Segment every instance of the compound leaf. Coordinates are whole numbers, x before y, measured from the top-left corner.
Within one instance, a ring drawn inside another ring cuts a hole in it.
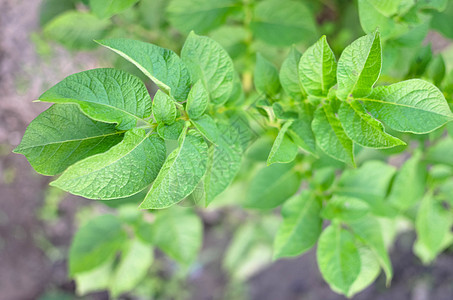
[[[56,180],[51,183],[52,186],[58,187],[73,194],[82,196],[87,198],[105,200],[126,197],[134,194],[142,190],[151,183],[156,177],[165,159],[166,151],[164,141],[155,135],[151,136],[142,129],[133,129],[126,132],[125,136],[122,142],[114,146],[108,151],[84,159],[71,166]]]
[[[376,118],[382,121],[394,130],[405,132],[410,132],[420,134],[431,132],[453,119],[453,115],[444,96],[440,90],[432,84],[422,80],[416,79],[412,79],[386,86],[376,87],[369,96],[359,99],[364,102],[367,110]]]
[[[109,39],[107,40],[96,41],[101,45],[115,52],[135,65],[162,90],[166,93],[172,96],[178,101],[185,101],[189,92],[191,83],[189,71],[179,57],[172,51],[152,44],[130,39]]]
[[[316,35],[316,30],[315,21],[312,14],[305,4],[297,1],[287,0],[267,0],[258,3],[255,7],[251,24],[251,28],[255,37],[269,44],[277,46],[287,46],[302,41],[304,38]]]
[[[323,277],[332,288],[346,295],[348,294],[351,287],[358,277],[361,269],[361,261],[359,251],[355,243],[354,236],[348,231],[342,228],[339,223],[334,223],[326,228],[320,235],[317,251],[317,259],[319,268]]]
[[[346,134],[343,127],[338,119],[333,112],[330,106],[324,105],[316,110],[314,114],[314,118],[312,124],[312,129],[319,147],[328,155],[340,161],[354,165],[353,144],[351,140]]]
[[[373,86],[379,77],[381,69],[382,62],[381,45],[379,32],[376,32],[360,38],[355,41],[343,51],[338,62],[337,74],[338,88],[336,94],[338,98],[344,100],[352,95],[354,97],[363,97],[369,95]]]
[[[288,128],[292,125],[293,121],[287,121],[282,127],[279,132],[274,142],[267,160],[268,165],[275,163],[287,163],[293,161],[297,155],[298,149],[297,145],[288,137],[287,132]]]
[[[127,9],[132,6],[140,0],[90,0],[89,4],[91,9],[95,15],[102,19],[102,17],[106,19]]]
[[[325,36],[322,36],[320,40],[306,50],[300,59],[299,70],[300,81],[306,92],[311,95],[318,96],[327,96],[329,89],[336,84],[336,77],[337,65],[334,53],[333,52],[328,44]]]
[[[152,226],[153,240],[156,245],[166,254],[180,263],[186,265],[190,265],[196,258],[202,242],[203,227],[200,218],[190,210],[185,208],[175,207],[159,212],[155,221]]]
[[[39,97],[39,100],[44,102],[65,103],[73,103],[78,104],[83,112],[89,117],[98,121],[110,123],[117,123],[119,129],[129,129],[135,126],[138,121],[151,115],[151,99],[145,86],[141,80],[134,76],[120,70],[110,69],[94,69],[70,75],[51,88]]]
[[[122,228],[121,222],[114,215],[104,215],[91,220],[79,229],[75,235],[69,251],[69,271],[71,276],[80,273],[91,270],[102,264],[112,258],[121,247],[127,237],[126,233]]]
[[[153,99],[152,109],[154,118],[158,123],[173,124],[177,116],[177,111],[173,100],[167,95],[163,91],[158,90],[155,95]]]
[[[104,152],[122,140],[125,131],[116,131],[114,125],[94,121],[84,115],[76,105],[68,104],[57,104],[42,113],[30,123],[19,146],[13,152],[25,155],[33,168],[39,173],[46,175],[55,175],[63,172],[66,168],[80,160],[95,154]]]
[[[290,164],[273,164],[262,169],[257,173],[251,182],[247,195],[247,199],[245,206],[249,208],[269,209],[274,208],[281,204],[295,193],[298,189],[300,185],[300,179],[298,174],[292,169],[293,164],[289,163]]]
[[[343,102],[340,107],[338,112],[338,116],[348,137],[358,144],[366,147],[377,148],[388,148],[400,145],[407,145],[403,141],[385,132],[383,125],[368,114],[360,103],[354,102]]]
[[[308,191],[304,191],[302,194],[294,196],[285,203],[282,207],[281,213],[283,218],[283,222],[280,226],[274,242],[274,258],[276,258],[299,255],[309,250],[316,242],[322,230],[322,220],[320,216],[321,206],[321,202]]]
[[[233,63],[227,52],[216,42],[208,37],[199,36],[191,32],[186,40],[181,53],[182,59],[189,70],[193,82],[201,81],[209,93],[211,103],[218,105],[225,103],[228,99],[233,90],[234,68]]]
[[[241,3],[237,0],[218,0],[214,1],[210,0],[193,0],[189,1],[183,0],[171,0],[167,8],[168,17],[172,25],[183,32],[189,32],[192,30],[200,34],[204,34],[216,28],[225,23],[227,17],[239,9]]]
[[[194,119],[200,118],[207,108],[209,100],[209,96],[206,89],[201,81],[197,81],[194,85],[189,93],[186,106],[186,110],[189,118]]]
[[[279,92],[280,88],[280,84],[279,80],[278,71],[274,65],[265,58],[259,53],[256,56],[256,62],[254,74],[254,84],[257,91],[266,95],[273,96]]]
[[[194,131],[190,131],[186,134],[183,133],[179,140],[179,145],[167,158],[151,188],[140,206],[141,209],[159,209],[171,206],[179,202],[192,193],[206,172],[207,164],[207,152],[208,148],[201,135]]]

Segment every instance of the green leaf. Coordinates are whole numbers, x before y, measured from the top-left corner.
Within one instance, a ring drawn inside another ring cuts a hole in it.
[[[82,50],[92,49],[96,47],[96,43],[92,40],[102,38],[105,34],[110,25],[110,20],[101,20],[91,14],[77,11],[69,11],[56,17],[46,24],[43,30],[44,35],[49,38],[56,41],[69,49]]]
[[[312,107],[307,103],[303,103],[299,112],[299,118],[293,121],[287,132],[288,132],[294,143],[302,149],[307,152],[315,156],[316,156],[316,141],[312,129],[311,125],[313,120],[313,114]]]
[[[106,19],[127,9],[132,6],[140,0],[90,0],[89,4],[91,9],[95,15],[102,19],[102,17]]]
[[[75,5],[73,0],[44,0],[40,6],[39,13],[39,22],[41,27],[45,26],[49,22],[56,17],[68,11],[75,9]]]
[[[154,118],[156,122],[160,123],[171,124],[175,122],[177,116],[177,112],[174,101],[167,95],[163,91],[158,90],[155,95],[153,99],[152,109]]]
[[[193,82],[201,81],[209,93],[210,101],[208,102],[218,105],[225,103],[228,99],[233,90],[234,68],[232,60],[224,49],[215,41],[207,37],[195,35],[192,31],[186,40],[181,53],[182,59],[188,68]]]
[[[127,250],[122,253],[121,260],[112,275],[112,278],[110,284],[110,289],[112,297],[116,298],[121,294],[132,290],[145,278],[153,260],[153,250],[151,246],[142,242],[138,238],[129,242]]]
[[[185,122],[184,120],[177,120],[177,121],[170,125],[169,125],[162,123],[158,125],[157,130],[159,136],[166,140],[178,140],[182,133],[184,128]]]
[[[435,201],[431,194],[426,194],[421,203],[416,217],[415,228],[416,226],[417,239],[414,247],[414,251],[425,264],[432,262],[441,251],[447,246],[448,246],[447,241],[453,241],[451,232],[453,223],[453,218],[452,213],[447,211],[442,205],[441,203]]]
[[[373,90],[372,94],[367,97],[358,99],[364,102],[367,110],[376,118],[382,121],[394,130],[419,134],[428,133],[438,128],[453,119],[453,115],[441,91],[432,84],[422,80],[416,79],[412,79],[386,86],[377,87]]]
[[[124,131],[116,131],[113,124],[107,124],[94,121],[85,116],[76,105],[67,104],[63,105],[56,104],[42,113],[29,124],[22,140],[14,152],[25,155],[33,168],[39,173],[46,175],[55,175],[63,172],[66,168],[80,160],[95,154],[104,152],[122,140]]]
[[[321,216],[325,219],[329,219],[331,220],[336,219],[344,221],[355,220],[360,218],[366,215],[371,210],[368,204],[362,200],[353,197],[341,196],[333,196],[322,209]]]
[[[238,0],[218,0],[214,1],[208,0],[193,0],[189,1],[181,0],[171,0],[167,8],[168,17],[172,25],[181,31],[186,33],[192,30],[200,34],[204,34],[216,28],[225,23],[228,16],[235,12],[240,8],[240,4]]]
[[[353,150],[353,143],[349,137],[346,134],[343,127],[338,119],[333,112],[331,107],[327,104],[320,107],[315,111],[312,125],[312,129],[318,146],[328,155],[340,161],[355,165]]]
[[[207,115],[203,115],[199,118],[194,120],[191,120],[192,123],[204,137],[214,144],[217,144],[221,142],[221,135],[216,123],[215,122],[211,116]]]
[[[382,14],[387,17],[391,17],[397,13],[401,2],[401,0],[368,0],[369,3],[377,10]]]
[[[453,167],[453,139],[450,137],[448,137],[438,142],[433,146],[429,148],[425,158],[427,162],[437,164],[441,164]]]
[[[112,271],[113,273],[114,257],[112,257],[109,261],[91,270],[86,272],[78,273],[73,276],[76,284],[76,293],[78,296],[82,296],[92,292],[101,291],[108,289]],[[59,300],[60,298],[55,299]]]
[[[320,216],[321,206],[321,202],[312,194],[308,191],[303,191],[302,194],[294,196],[283,205],[281,212],[283,218],[283,222],[280,226],[274,242],[274,258],[277,258],[300,255],[313,247],[317,240],[322,230],[322,220]]]
[[[431,61],[427,68],[425,72],[425,75],[432,81],[434,85],[439,86],[442,82],[443,78],[445,77],[446,71],[446,67],[445,62],[441,54],[439,54],[432,60]]]
[[[445,11],[439,12],[434,12],[432,15],[431,24],[431,28],[439,32],[444,36],[452,40],[453,36],[453,29],[450,25],[450,22],[453,15],[453,3],[450,1],[444,1],[448,3],[447,4]],[[441,9],[438,10],[441,11]],[[439,1],[434,1],[437,2]]]
[[[186,106],[186,110],[189,118],[194,119],[201,117],[207,108],[209,100],[209,95],[206,89],[201,81],[197,81],[194,85],[189,93]]]
[[[250,25],[255,37],[269,44],[277,46],[287,46],[302,41],[308,37],[316,35],[316,30],[315,21],[311,12],[304,3],[290,0],[266,0],[256,4],[253,14],[253,19]]]
[[[136,77],[129,74],[123,71],[112,69],[93,69],[68,76],[62,81],[55,85],[39,97],[39,100],[44,102],[65,103],[74,103],[79,105],[81,109],[86,115],[95,120],[110,123],[117,123],[119,129],[129,129],[135,126],[139,120],[143,120],[151,115],[151,100],[146,88],[142,81]]]
[[[306,92],[303,87],[299,79],[299,64],[301,57],[301,53],[293,46],[290,52],[286,58],[283,62],[280,69],[279,77],[281,85],[287,94],[292,97],[296,99],[305,96]]]
[[[426,171],[425,167],[421,162],[421,152],[416,152],[413,156],[404,163],[396,175],[392,187],[390,194],[388,197],[388,202],[402,210],[406,210],[418,202],[422,198],[425,191],[426,181]]]
[[[369,216],[364,217],[356,220],[352,220],[347,223],[352,229],[357,238],[371,249],[376,256],[378,260],[386,275],[387,281],[387,285],[389,285],[393,276],[393,271],[391,263],[389,256],[385,247],[382,230],[380,225],[378,221],[374,218]]]
[[[296,157],[298,150],[297,145],[288,137],[287,132],[288,128],[292,125],[293,121],[287,121],[282,127],[279,132],[274,142],[267,161],[267,166],[276,163],[287,163],[293,161]]]
[[[178,101],[185,101],[189,92],[191,82],[189,72],[181,60],[173,51],[151,44],[139,41],[127,39],[111,39],[98,41],[98,43],[115,52],[135,65],[162,90],[166,93],[172,96]]]
[[[371,207],[378,206],[381,201],[383,201],[386,196],[391,179],[395,173],[395,169],[394,167],[380,161],[368,161],[361,166],[360,168],[351,170],[346,170],[342,175],[334,192],[338,195],[358,198],[368,203]]]
[[[231,183],[239,171],[240,170],[243,151],[241,143],[241,137],[238,131],[235,127],[223,124],[219,124],[219,130],[222,141],[210,147],[207,171],[204,180],[204,187],[206,196],[205,205],[209,205],[214,199],[218,195],[224,191]]]
[[[325,36],[322,36],[320,40],[319,40],[305,51],[300,60],[299,67],[299,74],[301,83],[307,93],[314,96],[327,96],[329,89],[336,84],[336,77],[337,65],[334,53],[333,52],[328,44]]]
[[[166,254],[180,263],[186,265],[192,264],[195,260],[201,247],[202,242],[203,228],[200,218],[189,209],[177,207],[173,207],[172,209],[164,210],[158,213],[155,221],[152,226],[153,231],[154,241],[159,248]]]
[[[379,31],[373,33],[356,40],[343,51],[338,62],[337,74],[338,88],[336,94],[338,98],[344,100],[352,95],[354,97],[364,97],[370,94],[373,86],[379,77],[382,63],[381,46]]]
[[[355,242],[354,236],[349,232],[342,228],[340,224],[335,223],[327,227],[320,236],[317,251],[317,259],[319,268],[323,277],[331,287],[333,290],[337,290],[346,295],[348,294],[353,284],[357,279],[361,269],[361,260],[359,252]]]
[[[300,179],[298,174],[292,169],[293,164],[274,164],[260,170],[255,176],[251,182],[247,195],[247,199],[245,206],[249,208],[269,209],[274,208],[281,204],[295,193],[296,193],[300,185]]]
[[[91,270],[102,264],[112,258],[121,247],[127,236],[119,220],[114,215],[104,215],[91,220],[77,231],[72,242],[69,253],[69,271],[71,276],[80,273]]]
[[[343,126],[346,135],[356,143],[363,146],[368,147],[381,149],[384,148],[389,148],[401,145],[407,145],[403,141],[385,132],[383,125],[368,114],[363,107],[362,104],[355,101],[350,102],[343,102],[340,107],[338,112],[338,116]]]
[[[142,190],[150,184],[156,177],[165,159],[166,152],[165,145],[162,139],[154,135],[147,134],[144,129],[132,129],[126,133],[123,141],[116,145],[106,152],[92,156],[78,162],[70,167],[56,180],[50,184],[73,194],[82,196],[87,198],[105,200],[130,196]]]
[[[206,172],[207,164],[207,146],[201,135],[194,131],[190,131],[180,136],[179,145],[167,158],[151,188],[139,208],[144,209],[162,209],[173,205],[179,202],[192,193]]]
[[[280,85],[278,71],[276,67],[264,57],[259,53],[257,53],[256,58],[256,63],[254,73],[254,84],[257,91],[266,95],[273,96],[277,94],[280,89]]]

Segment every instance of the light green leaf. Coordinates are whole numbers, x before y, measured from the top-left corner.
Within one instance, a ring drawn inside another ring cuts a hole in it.
[[[314,96],[327,96],[329,89],[336,84],[336,77],[337,65],[334,53],[333,52],[328,44],[325,36],[322,36],[320,40],[319,40],[305,51],[300,60],[299,67],[299,74],[301,83],[307,93]]]
[[[101,20],[91,14],[73,10],[75,11],[69,11],[56,17],[46,24],[43,30],[44,35],[49,38],[56,41],[69,49],[82,50],[92,49],[96,47],[96,43],[92,40],[101,38],[105,35],[107,30],[111,24],[109,20]]]
[[[343,51],[338,62],[337,74],[338,88],[336,94],[338,98],[344,100],[352,95],[354,97],[364,97],[370,94],[373,86],[379,77],[382,63],[381,46],[379,31],[373,33],[356,40]]]
[[[75,195],[79,195],[87,198],[94,199],[106,200],[130,196],[142,190],[150,184],[156,177],[165,159],[166,151],[164,141],[155,135],[146,134],[145,130],[141,129],[132,129],[126,133],[123,141],[116,145],[106,152],[92,156],[78,162],[70,167],[56,180],[50,183],[54,186],[58,187]]]
[[[313,120],[313,113],[312,108],[309,104],[304,102],[301,106],[301,108],[299,111],[299,118],[293,121],[287,132],[295,143],[302,149],[307,152],[315,156],[316,156],[316,141],[312,129],[311,125]]]
[[[279,76],[280,82],[283,88],[288,95],[296,99],[305,96],[306,92],[303,87],[299,79],[299,62],[301,58],[301,53],[293,46],[290,52],[286,58],[283,62],[280,69]]]
[[[348,221],[348,224],[352,229],[354,233],[360,241],[369,247],[373,252],[376,256],[378,260],[386,275],[387,281],[387,285],[390,284],[391,280],[393,276],[393,271],[391,263],[389,256],[385,247],[382,230],[379,222],[374,218],[370,216],[365,216],[365,217],[355,220]]]
[[[422,198],[425,191],[426,181],[426,171],[425,167],[421,162],[421,152],[416,152],[413,156],[404,163],[396,175],[392,187],[390,194],[388,197],[388,202],[402,210],[406,210],[418,202]]]
[[[114,256],[110,260],[97,267],[86,272],[78,273],[73,276],[76,284],[76,293],[78,296],[82,296],[92,292],[107,290],[109,286],[111,275],[113,271],[114,261]]]
[[[298,150],[297,145],[288,137],[287,132],[288,128],[292,125],[293,121],[287,121],[282,127],[279,132],[274,142],[267,161],[267,165],[270,165],[274,163],[287,163],[293,161],[296,157]]]
[[[311,12],[304,3],[290,0],[266,0],[258,3],[255,7],[251,24],[251,28],[255,37],[269,44],[277,46],[287,46],[302,41],[308,37],[316,35],[316,30],[315,21]]]
[[[326,154],[338,160],[354,165],[353,143],[349,137],[346,134],[343,127],[338,119],[333,112],[331,107],[327,104],[320,107],[315,111],[312,125],[312,129],[318,145]]]
[[[380,267],[379,263],[376,258],[375,254],[367,247],[358,245],[358,249],[360,257],[361,266],[359,275],[352,285],[347,295],[346,296],[350,298],[354,296],[355,294],[360,292],[370,285],[375,281],[378,276],[380,272]]]
[[[395,173],[395,169],[394,167],[380,161],[368,161],[359,168],[357,169],[346,170],[342,175],[334,192],[338,195],[358,198],[367,202],[373,209],[373,206],[377,206],[386,196],[391,179]]]
[[[322,220],[320,216],[321,205],[321,201],[308,191],[303,191],[302,194],[294,196],[283,205],[281,212],[283,218],[283,222],[280,226],[274,241],[274,258],[278,258],[299,255],[311,249],[317,241],[322,229]]]
[[[56,17],[68,11],[75,9],[75,4],[73,0],[44,0],[40,6],[39,13],[39,25],[42,27]]]
[[[162,209],[173,205],[179,202],[192,193],[206,172],[207,164],[207,152],[208,148],[201,135],[194,131],[189,131],[187,134],[183,133],[179,139],[179,145],[167,158],[151,188],[139,208],[144,209]]]
[[[94,14],[100,18],[104,18],[106,19],[127,9],[132,6],[140,0],[89,0],[90,7]]]
[[[195,35],[192,31],[186,40],[181,53],[182,59],[189,70],[193,82],[201,81],[209,93],[210,99],[210,103],[217,105],[225,103],[228,99],[233,90],[234,68],[233,63],[227,52],[215,41],[207,37]]]
[[[281,204],[295,193],[296,193],[300,185],[300,179],[298,174],[292,169],[293,164],[274,164],[260,170],[255,176],[251,182],[247,195],[245,206],[249,208],[270,209],[276,207]]]
[[[440,86],[445,76],[446,72],[446,67],[445,62],[441,54],[439,54],[433,59],[432,59],[425,72],[425,76],[431,80],[432,80],[433,84],[437,86]]]
[[[152,109],[154,118],[158,123],[173,124],[177,116],[177,111],[173,100],[167,95],[163,91],[158,90],[155,95],[153,99]]]
[[[71,276],[94,269],[102,264],[112,258],[121,247],[127,236],[119,220],[114,215],[104,215],[91,220],[79,229],[75,235],[70,248],[69,255],[69,271]]]
[[[358,219],[366,215],[370,210],[370,208],[368,204],[362,200],[353,197],[341,196],[333,196],[322,209],[321,216],[325,219],[329,219],[331,220],[336,219],[345,221],[354,220]]]
[[[256,58],[256,63],[254,73],[254,84],[257,91],[266,95],[273,96],[277,94],[280,89],[280,85],[278,71],[275,66],[259,53],[257,53]]]
[[[168,140],[178,140],[182,133],[184,128],[185,122],[184,120],[177,120],[177,121],[170,125],[169,125],[162,123],[158,125],[157,130],[158,133],[161,138]]]
[[[174,207],[173,208],[165,210],[159,212],[155,221],[152,226],[153,231],[154,241],[159,248],[166,254],[180,263],[186,265],[192,264],[195,260],[201,247],[203,231],[203,227],[200,218],[190,210],[186,208]]]
[[[186,106],[186,110],[189,118],[194,119],[201,117],[207,108],[209,100],[209,95],[206,89],[201,81],[197,81],[194,85],[189,93]]]
[[[363,107],[362,104],[354,101],[350,102],[343,102],[340,107],[338,112],[338,116],[343,126],[346,135],[356,143],[363,146],[368,147],[381,149],[394,147],[400,145],[407,145],[403,141],[385,132],[383,125],[368,114]]]
[[[212,145],[209,150],[209,155],[207,171],[204,180],[204,187],[206,196],[205,205],[209,205],[214,199],[218,195],[226,189],[231,183],[239,171],[240,170],[243,151],[241,143],[242,142],[241,137],[238,131],[235,127],[222,124],[218,125],[219,130],[222,140],[215,145]]]
[[[212,143],[216,144],[220,143],[222,138],[219,130],[213,118],[208,115],[203,115],[199,118],[194,120],[191,120],[192,123],[201,134]]]
[[[168,6],[167,11],[168,17],[172,25],[181,31],[186,33],[192,30],[200,34],[204,34],[218,27],[226,22],[227,17],[239,9],[241,4],[238,0],[218,0],[214,1],[210,0],[193,0],[189,1],[183,0],[171,0]]]
[[[394,130],[421,134],[430,132],[438,128],[453,119],[453,115],[444,96],[440,90],[432,84],[422,80],[416,79],[412,79],[386,86],[376,87],[370,96],[358,99],[364,102],[366,109],[376,118],[382,121]]]
[[[67,77],[40,96],[39,100],[44,102],[65,103],[73,103],[78,104],[83,112],[89,117],[98,121],[110,123],[118,123],[118,129],[129,129],[135,126],[138,121],[151,116],[151,100],[146,88],[142,81],[136,77],[120,70],[110,69],[93,69],[86,71],[74,74]]]
[[[112,275],[110,286],[111,293],[114,298],[118,297],[122,293],[131,291],[144,279],[153,261],[153,248],[148,244],[146,244],[137,239],[136,239],[129,242],[128,249],[122,252],[121,260]]]
[[[63,172],[66,168],[80,160],[95,154],[104,152],[122,140],[124,133],[123,131],[116,131],[114,124],[107,124],[94,121],[85,116],[76,105],[67,104],[61,105],[56,104],[42,113],[30,123],[19,146],[13,152],[25,155],[33,168],[38,172],[45,175],[55,175]]]
[[[98,43],[115,52],[135,65],[161,89],[166,93],[172,96],[178,101],[185,101],[189,92],[191,82],[189,72],[179,57],[172,51],[152,44],[134,40],[126,39],[111,39],[98,41]]]
[[[377,10],[382,14],[387,17],[391,17],[396,14],[400,5],[401,1],[402,0],[368,0],[369,3]]]
[[[317,251],[317,259],[319,268],[323,277],[332,288],[346,295],[348,295],[353,284],[358,277],[361,270],[361,260],[359,252],[355,242],[354,236],[349,232],[342,228],[340,224],[335,223],[327,227],[320,236]]]
[[[434,145],[429,148],[425,158],[427,162],[437,164],[441,164],[453,167],[453,140],[451,137],[447,137],[441,140]]]
[[[416,242],[414,246],[414,251],[425,264],[432,262],[441,251],[447,246],[448,246],[447,241],[452,241],[452,232],[453,218],[452,213],[446,210],[441,203],[435,201],[432,195],[426,194],[422,201],[418,211],[415,224],[417,236]]]
[[[439,32],[444,36],[450,39],[453,39],[453,29],[450,25],[450,22],[453,15],[453,2],[443,0],[448,3],[447,4],[446,8],[443,12],[440,8],[439,12],[435,12],[432,14],[431,27],[433,29]],[[441,0],[437,0],[439,1],[434,1],[436,2],[443,1]]]

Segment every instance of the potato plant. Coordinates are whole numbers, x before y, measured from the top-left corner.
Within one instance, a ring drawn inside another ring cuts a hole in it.
[[[358,1],[360,20],[367,34],[353,41],[337,57],[323,35],[302,53],[295,46],[288,52],[279,69],[264,54],[254,53],[253,40],[262,40],[270,45],[285,46],[316,34],[314,19],[299,19],[310,9],[293,1],[279,10],[282,1],[246,2],[243,7],[235,0],[209,1],[174,1],[168,7],[170,22],[183,32],[189,29],[204,33],[225,25],[229,18],[242,18],[246,33],[246,48],[240,59],[246,61],[237,68],[228,51],[212,38],[190,31],[179,55],[171,50],[138,40],[119,38],[96,40],[99,44],[132,63],[158,87],[157,92],[151,96],[142,80],[120,69],[106,68],[89,70],[68,76],[41,95],[37,101],[55,103],[30,123],[20,144],[14,151],[24,155],[39,174],[58,177],[50,184],[72,194],[108,203],[139,203],[138,208],[120,207],[115,214],[103,215],[88,222],[77,232],[69,253],[69,273],[76,280],[80,294],[99,289],[108,289],[116,297],[139,286],[153,262],[152,248],[156,247],[180,264],[188,266],[194,262],[201,245],[203,226],[196,212],[226,196],[247,210],[269,216],[279,207],[282,221],[244,224],[225,259],[224,266],[231,271],[242,268],[234,257],[247,256],[240,247],[259,238],[255,231],[262,227],[275,229],[272,258],[276,259],[301,255],[315,246],[319,269],[332,290],[350,297],[369,286],[383,270],[388,285],[394,276],[388,252],[397,234],[397,223],[403,220],[415,228],[417,236],[413,251],[426,264],[453,243],[453,163],[452,114],[444,93],[435,85],[443,82],[446,67],[441,56],[431,60],[429,47],[420,49],[414,64],[399,54],[402,49],[420,43],[426,34],[429,17],[446,7],[447,1]],[[389,73],[400,74],[384,61],[388,57],[396,64],[407,64],[402,81]],[[112,4],[111,11],[102,11],[102,16],[109,17],[122,9]],[[396,166],[388,162],[387,155],[397,156],[403,161]],[[253,88],[248,75],[253,74]],[[96,1],[90,1],[94,12]]]

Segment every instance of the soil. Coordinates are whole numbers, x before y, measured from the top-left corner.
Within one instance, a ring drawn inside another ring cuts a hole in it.
[[[56,290],[74,293],[74,284],[67,278],[65,257],[75,226],[74,216],[79,208],[91,202],[75,196],[65,196],[58,208],[59,219],[46,223],[39,218],[39,211],[42,207],[49,179],[36,174],[22,156],[11,154],[13,147],[19,143],[27,124],[49,105],[31,102],[46,88],[70,74],[99,66],[94,53],[82,53],[72,54],[59,47],[52,47],[52,57],[46,59],[36,54],[36,49],[31,40],[32,33],[38,30],[38,13],[41,0],[0,0],[0,288],[0,300],[26,300],[37,299],[47,291]],[[453,300],[453,253],[442,254],[432,266],[426,267],[412,254],[411,247],[414,237],[409,233],[399,238],[391,254],[395,274],[391,287],[387,289],[382,276],[370,287],[353,299]],[[264,300],[321,299],[345,299],[331,291],[319,274],[314,250],[298,258],[283,260],[274,263],[251,278],[248,283],[248,298]],[[220,260],[231,236],[230,232],[220,233],[207,217],[204,250],[214,254],[212,259],[188,282],[193,300],[223,299],[227,277],[221,268]],[[108,299],[106,292],[91,295],[88,299]],[[215,223],[221,222],[223,216],[214,216]],[[48,250],[58,249],[57,253]]]

